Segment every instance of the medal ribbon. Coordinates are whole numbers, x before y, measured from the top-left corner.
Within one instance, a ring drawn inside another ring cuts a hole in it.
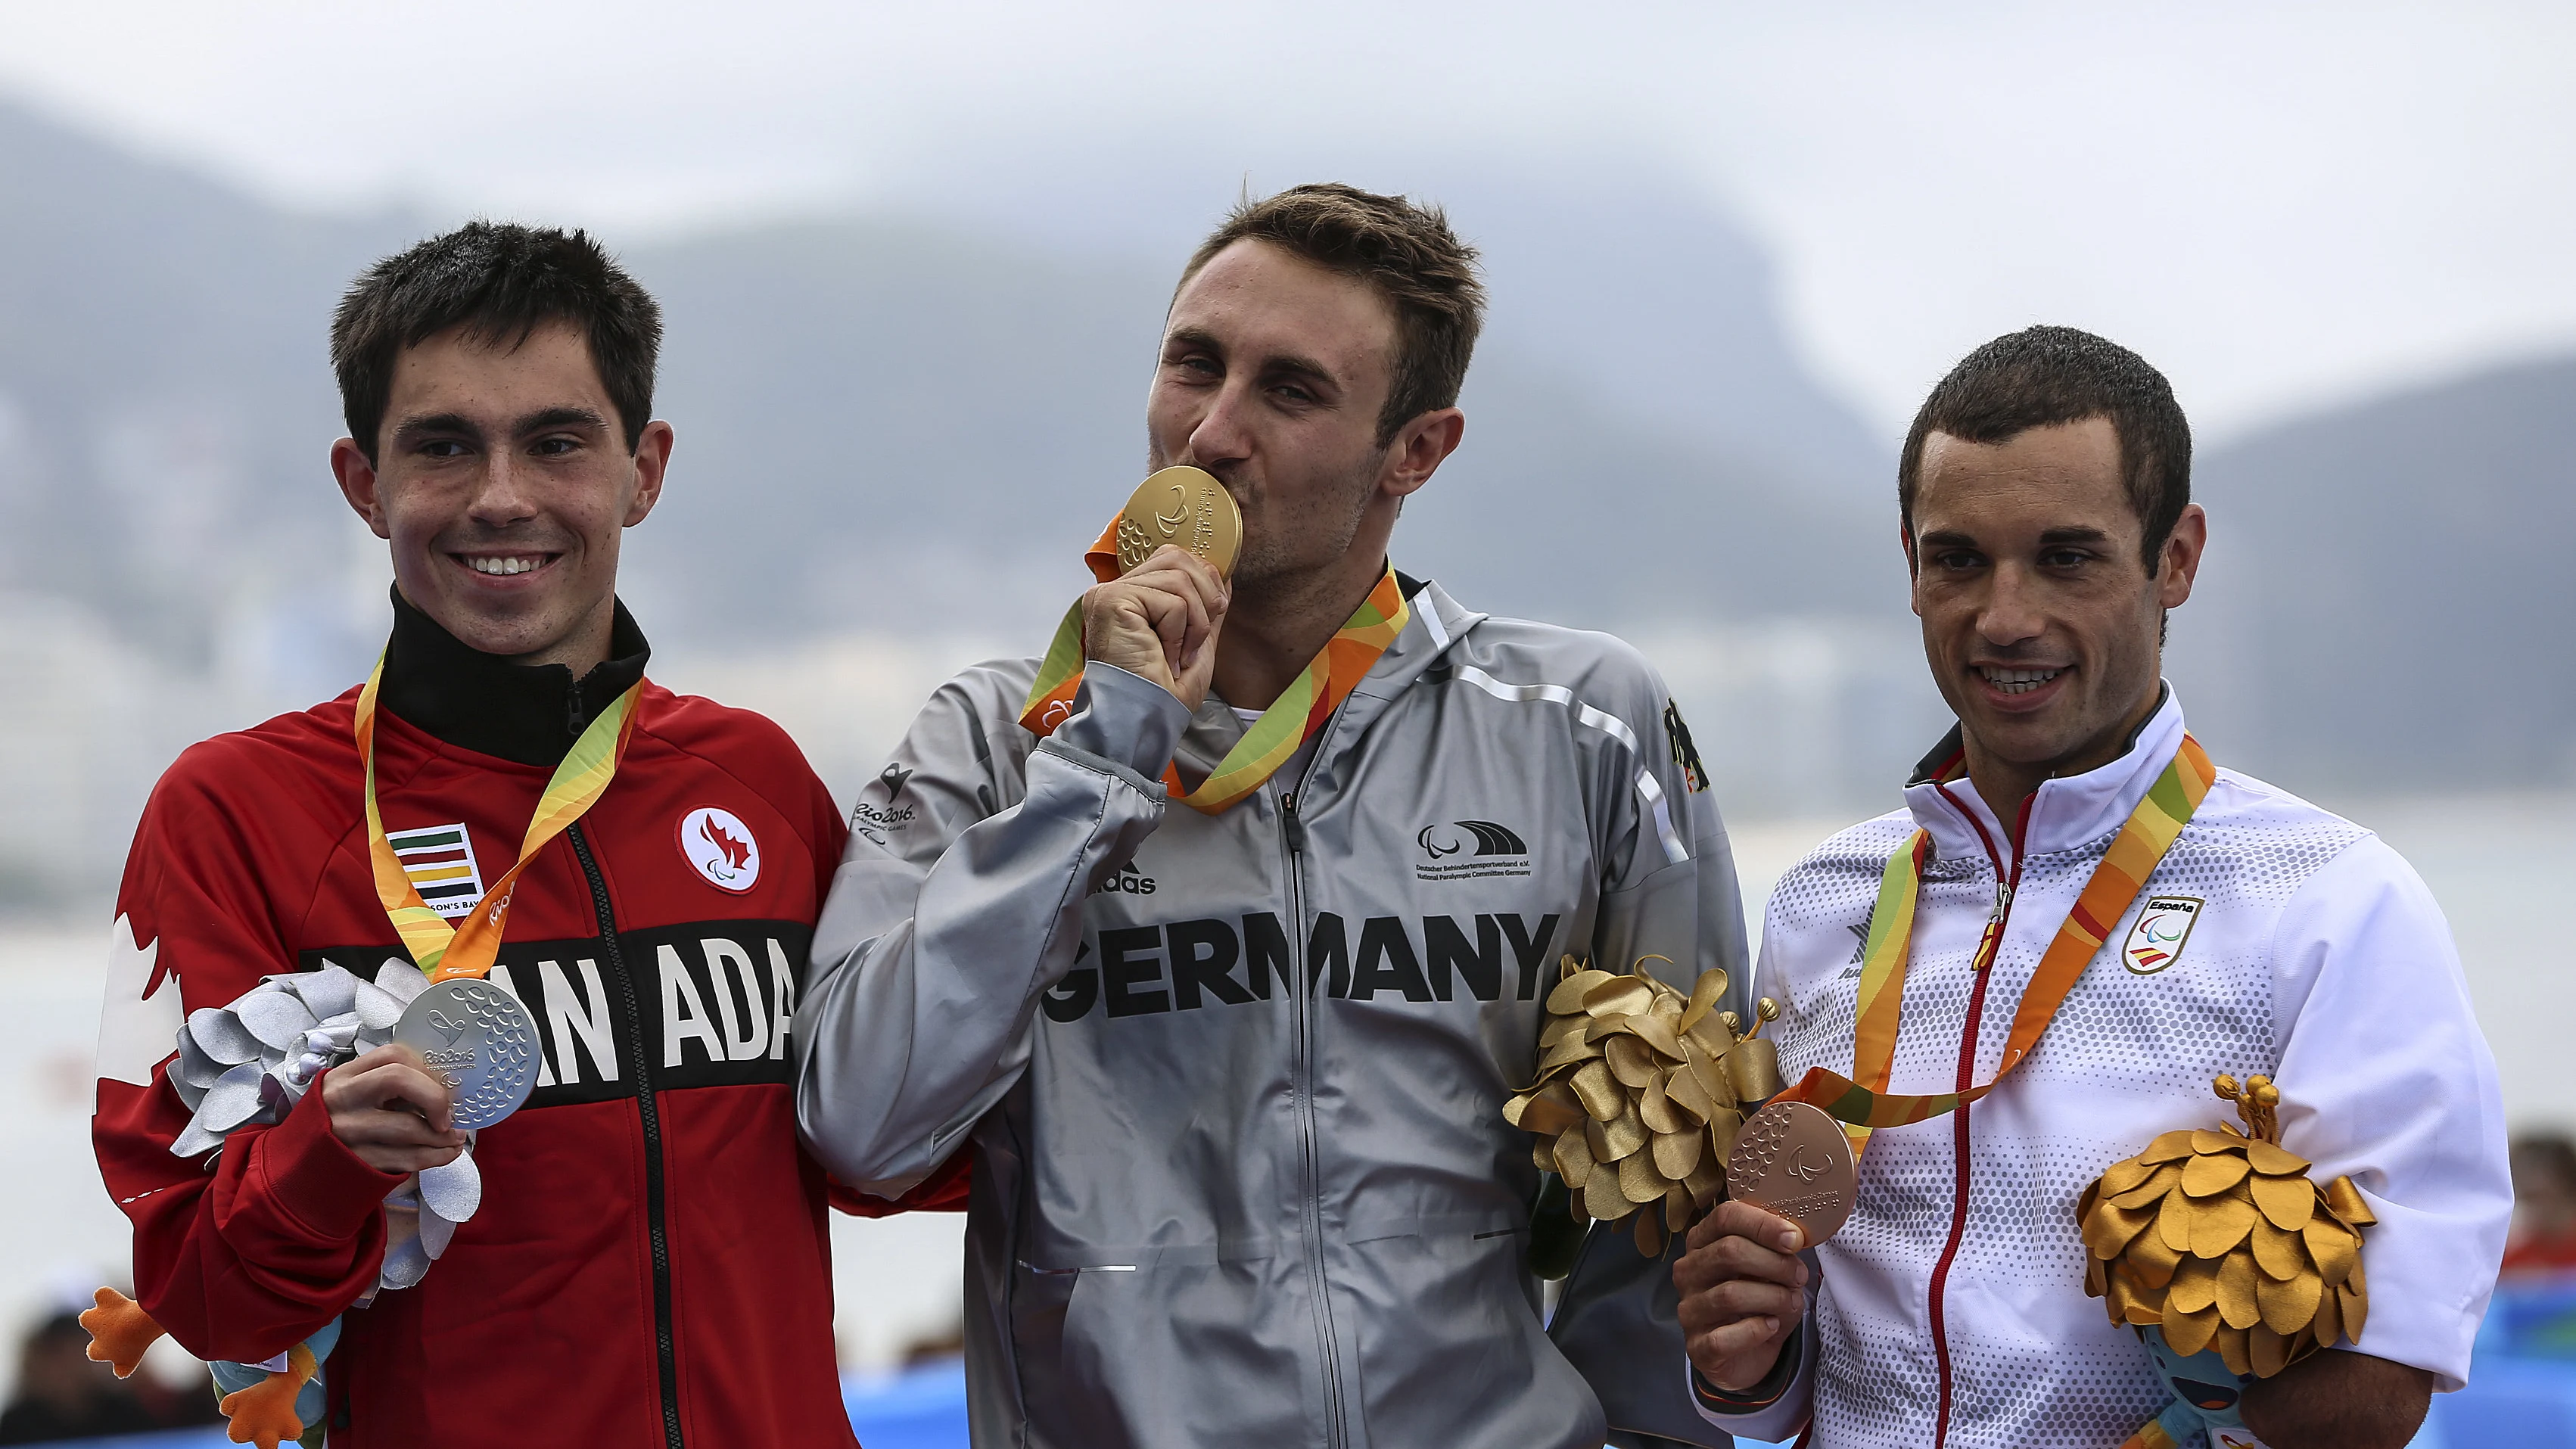
[[[353,730],[364,765],[364,802],[373,877],[379,899],[414,961],[433,983],[460,977],[483,977],[490,971],[501,943],[516,879],[542,848],[581,817],[604,793],[622,763],[642,682],[628,688],[583,730],[551,779],[528,826],[517,862],[491,885],[461,928],[453,927],[423,901],[392,846],[381,819],[377,796],[373,745],[383,663],[381,657],[358,699]]]
[[[1410,619],[1409,605],[1391,566],[1354,613],[1300,674],[1246,731],[1196,791],[1185,791],[1176,766],[1167,766],[1164,779],[1170,794],[1203,813],[1218,814],[1257,789],[1329,721],[1334,711],[1400,635]],[[1042,662],[1019,721],[1042,738],[1069,717],[1084,665],[1084,634],[1079,601],[1064,616]],[[1118,578],[1114,520],[1085,555],[1085,563],[1103,584]]]
[[[2215,778],[2215,766],[2187,732],[2172,761],[2124,824],[2047,947],[2018,1005],[1997,1072],[1987,1083],[1958,1093],[1909,1095],[1887,1093],[1899,1029],[1904,981],[1923,868],[1930,855],[1930,835],[1920,830],[1890,858],[1867,932],[1857,1004],[1853,1079],[1813,1067],[1780,1099],[1809,1102],[1844,1123],[1857,1151],[1873,1129],[1906,1125],[1939,1116],[1985,1096],[2029,1054],[2069,993],[2201,802]],[[1979,970],[1990,966],[1987,949],[2000,944],[2000,919],[1979,951]]]

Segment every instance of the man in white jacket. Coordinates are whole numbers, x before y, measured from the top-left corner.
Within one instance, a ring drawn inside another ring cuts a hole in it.
[[[1853,1077],[1864,938],[1892,858],[1927,836],[1886,1093],[1992,1093],[1866,1141],[1855,1212],[1836,1237],[1809,1250],[1792,1224],[1743,1203],[1726,1203],[1695,1227],[1674,1276],[1701,1411],[1740,1435],[1843,1446],[2119,1446],[2157,1414],[2173,1393],[2139,1337],[2088,1296],[2075,1207],[2086,1184],[2166,1130],[2219,1125],[2214,1076],[2265,1073],[2279,1083],[2282,1145],[2311,1160],[2319,1183],[2347,1173],[2379,1220],[2364,1236],[2370,1307],[2364,1336],[2264,1379],[2213,1388],[2243,1420],[2211,1443],[2352,1449],[2406,1444],[2435,1392],[2462,1386],[2512,1205],[2498,1083],[2439,908],[2408,864],[2367,830],[2223,767],[2026,1054],[2008,1050],[2018,1001],[2110,844],[2185,746],[2182,708],[2160,673],[2164,613],[2188,600],[2208,529],[2189,493],[2189,429],[2163,377],[2131,352],[2070,328],[2033,328],[1979,348],[1938,385],[1914,423],[1899,466],[1903,540],[1929,664],[1960,726],[1926,758],[1900,810],[1836,835],[1784,877],[1769,902],[1757,986],[1785,1007],[1775,1033],[1788,1080],[1815,1066]],[[2147,912],[2188,932],[2148,942]]]

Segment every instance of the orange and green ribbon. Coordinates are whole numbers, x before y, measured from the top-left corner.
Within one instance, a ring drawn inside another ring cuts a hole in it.
[[[387,836],[379,810],[373,748],[383,662],[381,658],[359,694],[353,731],[364,766],[364,803],[374,884],[383,906],[413,960],[432,982],[487,975],[495,961],[518,877],[545,845],[575,822],[604,794],[617,772],[630,735],[641,682],[626,690],[582,731],[552,777],[527,828],[517,862],[489,887],[461,927],[453,927],[423,900]]]
[[[1957,1093],[1908,1095],[1887,1093],[1899,1031],[1903,988],[1923,869],[1930,855],[1930,834],[1919,830],[1890,858],[1870,921],[1858,991],[1853,1078],[1813,1067],[1781,1099],[1809,1102],[1844,1123],[1857,1151],[1873,1129],[1906,1125],[1939,1116],[1985,1096],[2026,1057],[2209,790],[2216,769],[2196,739],[2186,734],[2173,759],[2124,824],[2049,944],[2019,1002],[1996,1075],[1984,1084]]]
[[[1391,565],[1353,615],[1238,741],[1196,790],[1185,789],[1175,766],[1167,766],[1164,780],[1172,796],[1206,814],[1220,813],[1260,787],[1313,736],[1400,635],[1410,620],[1410,608]],[[1041,664],[1019,722],[1043,738],[1070,716],[1086,658],[1081,608],[1079,601],[1065,614]],[[1118,578],[1114,520],[1084,557],[1095,577],[1105,584]]]

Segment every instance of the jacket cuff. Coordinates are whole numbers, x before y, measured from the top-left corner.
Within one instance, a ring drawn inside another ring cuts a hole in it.
[[[360,1158],[333,1133],[322,1092],[327,1071],[317,1078],[282,1122],[259,1136],[246,1175],[257,1180],[257,1189],[279,1211],[297,1221],[320,1242],[355,1239],[380,1208],[385,1197],[407,1180],[407,1174],[379,1172]]]
[[[1704,1377],[1694,1365],[1691,1370],[1691,1383],[1695,1395],[1704,1409],[1715,1414],[1739,1414],[1755,1412],[1777,1403],[1794,1383],[1800,1362],[1804,1327],[1802,1323],[1782,1345],[1773,1369],[1759,1382],[1743,1390],[1730,1391],[1719,1388]]]
[[[1181,735],[1191,720],[1190,711],[1165,688],[1121,668],[1094,660],[1086,662],[1074,703],[1075,711],[1050,737],[1072,748],[1128,767],[1149,780],[1159,779],[1173,760]]]

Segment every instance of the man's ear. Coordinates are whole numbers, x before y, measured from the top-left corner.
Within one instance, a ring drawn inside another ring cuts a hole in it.
[[[2160,552],[2157,582],[2159,607],[2166,610],[2181,606],[2191,595],[2198,566],[2204,554],[2207,535],[2205,511],[2197,503],[2186,507]]]
[[[674,431],[668,423],[659,420],[647,423],[640,436],[634,454],[636,473],[636,493],[622,522],[625,528],[641,523],[657,504],[664,485],[669,459],[674,442]]]
[[[1905,557],[1909,579],[1913,578],[1920,572],[1915,544],[1910,532],[1910,528],[1904,523],[1900,521],[1899,532],[1901,549]]]
[[[1381,490],[1392,497],[1403,498],[1427,483],[1440,464],[1457,449],[1463,439],[1464,417],[1462,410],[1454,407],[1427,411],[1403,425],[1389,445]]]
[[[334,441],[329,456],[330,466],[347,502],[379,538],[390,539],[389,526],[379,488],[378,469],[352,437],[344,437]]]

